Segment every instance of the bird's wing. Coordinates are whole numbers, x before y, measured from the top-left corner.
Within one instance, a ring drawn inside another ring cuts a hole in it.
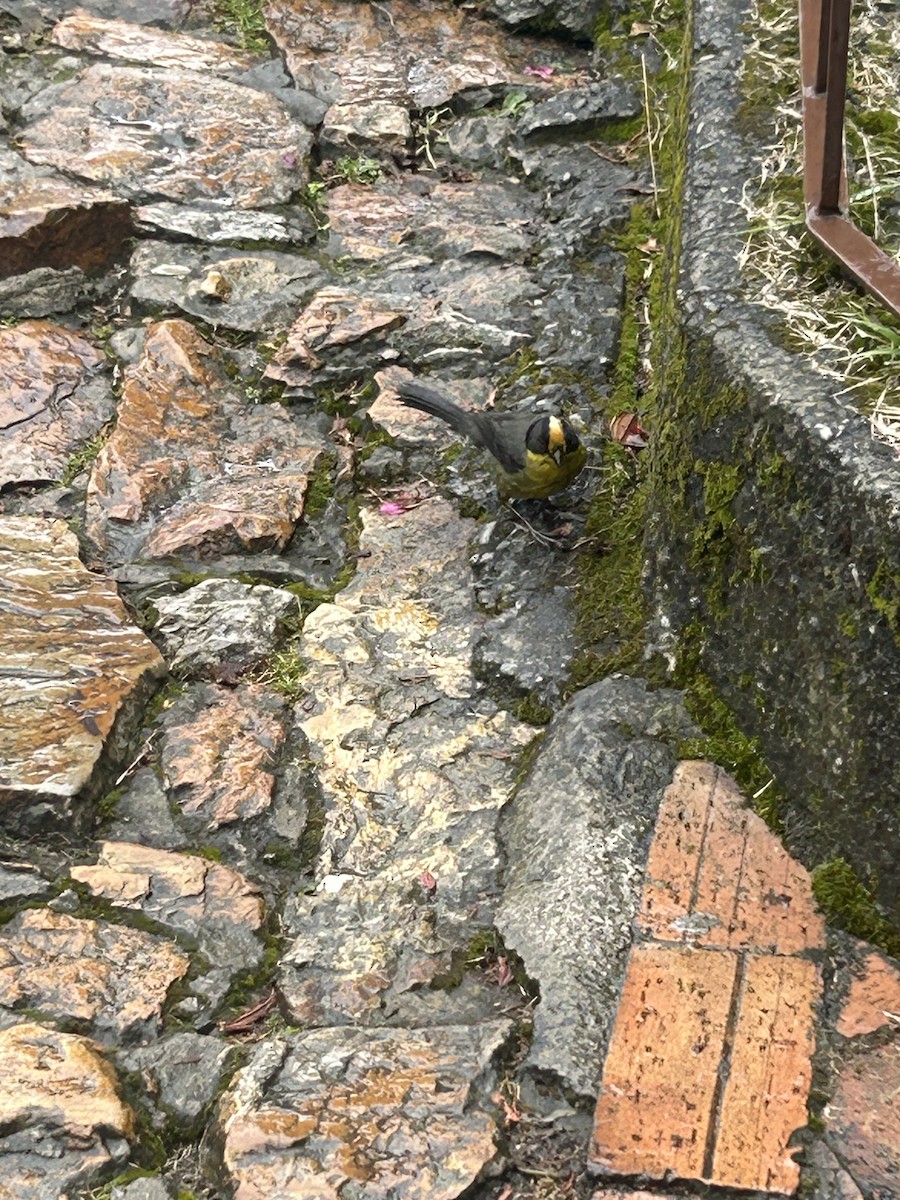
[[[472,415],[478,427],[481,443],[497,460],[506,472],[518,472],[524,468],[526,461],[525,436],[533,420],[533,416],[516,413],[473,413]]]

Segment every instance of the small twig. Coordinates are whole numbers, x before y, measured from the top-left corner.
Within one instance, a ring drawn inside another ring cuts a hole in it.
[[[556,547],[560,544],[556,539],[552,538],[547,535],[540,532],[508,501],[504,501],[506,506],[514,516],[527,530],[537,542],[547,547]]]
[[[645,55],[642,51],[641,58],[645,113],[647,128],[647,134],[652,186],[654,199],[655,218],[660,219],[659,198],[653,147],[654,139],[651,124],[649,89]]]

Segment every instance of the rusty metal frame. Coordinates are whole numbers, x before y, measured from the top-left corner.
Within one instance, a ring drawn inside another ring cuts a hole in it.
[[[804,150],[804,193],[807,227],[819,244],[835,258],[860,285],[875,295],[884,306],[900,317],[900,265],[852,223],[849,213],[844,147],[844,120],[851,0],[799,0]]]

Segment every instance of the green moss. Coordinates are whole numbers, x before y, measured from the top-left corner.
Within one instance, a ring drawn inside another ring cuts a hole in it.
[[[688,711],[704,733],[701,737],[681,740],[675,748],[680,758],[706,760],[716,763],[729,773],[749,799],[754,809],[775,832],[782,832],[781,813],[786,796],[773,777],[761,754],[758,741],[744,735],[738,727],[729,708],[719,695],[711,681],[693,664],[688,670],[682,667],[675,680],[685,685],[685,701]]]
[[[893,957],[900,958],[900,932],[882,916],[875,903],[872,894],[845,859],[836,858],[815,868],[812,873],[813,890],[818,905],[831,923],[878,947]]]
[[[308,521],[322,514],[335,494],[334,473],[336,466],[336,457],[331,454],[322,454],[308,478],[304,502],[304,519]]]
[[[235,34],[239,45],[249,51],[263,52],[269,50],[269,39],[265,23],[261,0],[214,0],[215,23],[221,30]]]
[[[361,154],[357,158],[341,157],[337,159],[334,165],[335,173],[339,179],[347,182],[365,185],[374,183],[382,177],[383,171],[381,166],[377,161]]]
[[[895,641],[900,645],[900,574],[892,570],[883,560],[877,566],[866,588],[867,595],[875,611],[884,618]]]
[[[310,871],[317,858],[321,845],[326,823],[325,816],[325,807],[321,797],[313,795],[309,797],[306,823],[297,850],[301,874]]]
[[[553,716],[553,710],[541,702],[534,693],[530,693],[516,705],[514,712],[517,719],[525,723],[538,726],[547,725]]]
[[[70,456],[62,472],[60,480],[63,486],[68,486],[83,472],[91,466],[108,440],[112,427],[108,427],[82,443]]]
[[[303,683],[303,678],[308,669],[308,665],[295,645],[291,645],[286,648],[273,654],[268,660],[260,677],[262,682],[281,695],[291,704],[296,703],[305,697],[306,693]]]
[[[838,619],[838,626],[841,632],[848,638],[854,639],[859,636],[860,626],[858,615],[851,612],[841,613]]]

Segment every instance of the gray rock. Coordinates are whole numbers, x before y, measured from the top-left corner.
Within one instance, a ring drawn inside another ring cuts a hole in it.
[[[0,903],[6,903],[29,897],[49,894],[54,886],[42,877],[36,868],[28,864],[5,861],[0,864]]]
[[[452,1026],[421,1030],[397,1029],[363,1030],[344,1028],[305,1031],[286,1040],[259,1043],[224,1094],[208,1134],[209,1149],[225,1167],[230,1190],[239,1179],[242,1189],[261,1195],[271,1195],[271,1180],[303,1170],[302,1190],[311,1196],[355,1196],[383,1200],[405,1194],[426,1196],[431,1200],[456,1200],[498,1160],[498,1110],[489,1098],[498,1080],[492,1061],[510,1029],[508,1022],[495,1020],[472,1027]],[[359,1169],[365,1170],[365,1183],[358,1188]],[[292,1130],[287,1139],[277,1128]]]
[[[312,215],[304,208],[296,207],[289,213],[279,213],[263,210],[239,210],[196,207],[162,201],[138,206],[134,211],[134,223],[138,232],[188,237],[211,245],[262,243],[287,246],[298,245],[311,241],[316,236],[316,226]]]
[[[0,316],[10,316],[19,318],[40,317],[71,311],[90,294],[91,289],[84,272],[78,267],[57,270],[47,267],[40,267],[26,273],[0,280]]]
[[[120,1066],[126,1071],[139,1074],[149,1091],[158,1116],[157,1125],[168,1120],[182,1137],[198,1124],[220,1090],[223,1078],[231,1068],[241,1048],[216,1037],[183,1031],[148,1045],[122,1052],[117,1056]]]
[[[324,155],[333,157],[359,154],[363,151],[385,155],[401,155],[406,153],[408,141],[413,134],[408,109],[399,104],[379,100],[366,103],[347,103],[332,105],[324,116],[319,138],[319,146]]]
[[[622,79],[614,78],[591,83],[584,87],[564,90],[528,109],[517,121],[518,132],[527,139],[537,138],[550,139],[563,135],[587,136],[601,129],[603,122],[632,118],[642,114],[642,104],[635,90]]]
[[[308,128],[314,130],[320,125],[328,107],[328,103],[309,91],[305,91],[295,86],[279,59],[271,59],[248,70],[235,77],[235,81],[247,86],[271,93]]]
[[[171,1200],[172,1193],[164,1182],[158,1178],[147,1177],[137,1179],[124,1186],[113,1186],[110,1200]]]
[[[522,957],[527,973],[540,985],[541,1003],[535,1011],[534,1039],[525,1066],[530,1072],[548,1073],[581,1097],[595,1097],[631,938],[631,922],[637,908],[648,841],[663,790],[669,784],[676,761],[670,742],[693,731],[677,691],[651,691],[640,681],[615,675],[578,693],[553,720],[528,775],[505,812],[502,832],[509,862],[505,892],[495,921],[507,946]]]
[[[158,310],[179,309],[214,325],[238,330],[259,331],[287,325],[291,317],[327,279],[327,274],[314,259],[270,251],[242,251],[223,248],[200,250],[184,245],[152,241],[140,244],[132,256],[130,267],[134,279],[130,294],[138,304]]]
[[[227,579],[208,579],[196,585],[180,595],[157,600],[155,606],[159,614],[155,629],[170,665],[196,672],[213,665],[227,662],[242,670],[268,656],[277,644],[283,622],[291,615],[300,616],[297,598],[289,592],[263,585],[250,585]]]
[[[109,839],[136,843],[161,849],[174,850],[187,848],[187,839],[176,824],[172,816],[167,795],[160,782],[157,772],[149,767],[139,768],[129,779],[116,802],[114,817],[105,832]]]
[[[446,152],[450,160],[462,163],[468,166],[501,169],[505,163],[511,141],[516,135],[512,122],[506,117],[475,116],[455,121],[448,129],[446,135]]]
[[[604,0],[487,0],[486,11],[514,28],[525,26],[538,26],[542,29],[550,28],[564,32],[576,38],[589,39],[593,37],[599,15],[604,5]]]

